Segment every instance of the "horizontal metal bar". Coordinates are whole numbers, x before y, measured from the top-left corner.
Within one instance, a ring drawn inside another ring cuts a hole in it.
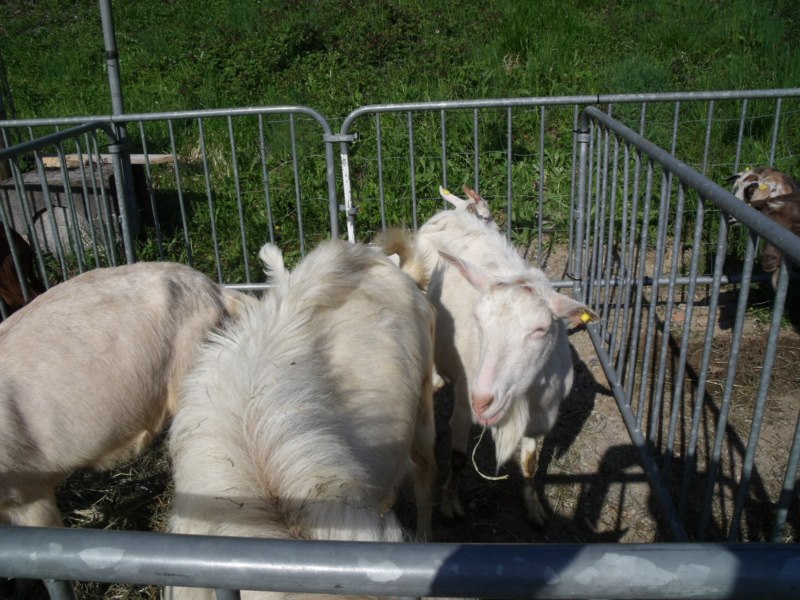
[[[116,124],[126,124],[132,122],[165,120],[170,119],[191,119],[211,117],[242,116],[252,116],[272,114],[304,114],[316,120],[323,126],[324,134],[331,134],[331,130],[326,119],[317,111],[309,107],[292,105],[249,107],[146,113],[132,113],[121,115],[104,115],[35,119],[19,119],[2,121],[0,127],[16,127],[53,126],[87,122],[88,121],[100,121]]]
[[[582,104],[629,103],[721,100],[726,99],[730,100],[762,98],[795,97],[800,96],[800,87],[768,90],[691,92],[627,94],[609,94],[562,96],[504,98],[452,101],[414,102],[363,106],[355,110],[348,115],[342,125],[341,132],[347,133],[352,122],[361,115],[392,112],[413,111],[471,109],[482,108],[536,107],[547,106]]]
[[[789,544],[404,544],[251,539],[99,530],[4,527],[0,539],[0,577],[67,579],[142,584],[323,593],[416,596],[458,596],[506,598],[724,598],[797,598],[800,592],[800,546]]]

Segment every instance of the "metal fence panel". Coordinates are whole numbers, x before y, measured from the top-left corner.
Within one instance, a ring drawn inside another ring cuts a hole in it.
[[[88,228],[91,246],[37,242],[37,268],[50,285],[84,269],[127,260],[114,202],[102,202],[102,149],[115,143],[115,126],[126,124],[131,153],[139,155],[137,205],[141,226],[129,236],[137,259],[184,261],[228,285],[255,291],[263,287],[257,251],[266,240],[282,246],[290,264],[322,239],[345,229],[350,240],[367,241],[385,227],[403,225],[415,229],[444,205],[436,189],[467,184],[487,198],[509,239],[559,287],[570,288],[594,307],[602,319],[587,328],[631,439],[639,454],[669,531],[676,540],[782,540],[789,515],[797,510],[796,477],[800,455],[800,421],[791,439],[780,440],[780,472],[765,482],[758,457],[778,347],[784,340],[790,270],[800,262],[800,241],[713,183],[749,164],[771,164],[790,172],[798,172],[798,89],[770,91],[510,99],[370,106],[351,112],[335,135],[321,114],[299,106],[116,116],[59,135],[54,153],[64,162],[69,154],[100,157],[82,164],[81,192],[63,200],[67,223],[76,223],[80,207],[103,226]],[[196,583],[218,588],[222,597],[239,587],[339,593],[491,597],[751,597],[796,595],[797,554],[788,546],[649,545],[640,547],[472,545],[334,546],[307,542],[292,547],[251,540],[185,540],[152,534],[143,538],[109,532],[7,530],[0,538],[0,575],[175,584],[165,573],[184,573]],[[759,353],[751,353],[752,291],[769,284],[756,259],[764,239],[780,247],[785,257],[769,304]],[[37,136],[92,119],[79,118],[5,122],[0,130],[9,143],[25,132],[37,149],[44,147]],[[94,552],[97,547],[119,549],[120,562],[110,570],[84,559],[117,555]],[[36,241],[33,212],[21,212],[25,236]],[[343,204],[338,206],[334,145],[338,144]],[[4,227],[18,225],[7,205],[0,204]],[[328,578],[332,570],[349,573],[341,587]],[[44,161],[34,155],[35,174],[43,181]],[[273,552],[286,561],[250,560]],[[756,381],[742,397],[742,376]],[[13,188],[20,195],[22,173],[16,171]],[[18,145],[0,156],[26,154]],[[67,240],[81,239],[68,227]],[[730,227],[729,214],[742,224]]]

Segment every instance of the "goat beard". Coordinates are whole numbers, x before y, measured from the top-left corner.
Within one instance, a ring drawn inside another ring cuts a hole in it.
[[[507,413],[500,421],[491,427],[492,436],[495,443],[496,464],[497,471],[513,456],[523,437],[529,421],[529,406],[525,398],[521,398],[512,404]]]

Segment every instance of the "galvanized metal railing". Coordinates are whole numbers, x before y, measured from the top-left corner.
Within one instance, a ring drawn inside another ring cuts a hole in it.
[[[8,139],[8,131],[27,131],[33,141],[54,129],[90,121],[106,123],[106,127],[127,128],[128,152],[135,154],[131,189],[136,194],[128,199],[142,225],[137,229],[130,225],[130,237],[137,240],[140,258],[147,260],[173,260],[197,267],[223,283],[244,289],[256,290],[264,287],[255,255],[266,240],[281,245],[290,257],[305,255],[306,248],[329,236],[338,237],[339,224],[333,146],[335,138],[325,118],[311,108],[295,106],[279,106],[211,110],[6,121],[0,122],[0,131]],[[21,152],[20,147],[6,149],[5,157]]]
[[[670,154],[595,108],[586,108],[580,119],[577,221],[577,247],[584,249],[575,256],[576,293],[603,315],[599,323],[588,328],[628,430],[676,539],[706,539],[712,510],[730,510],[727,538],[738,540],[754,462],[782,320],[791,265],[800,263],[800,239],[741,201]],[[784,252],[755,402],[751,428],[731,435],[728,418],[737,372],[757,241],[756,235],[768,240]],[[729,215],[734,217],[750,231],[741,276],[723,393],[714,397],[706,385],[706,374],[713,340],[718,333],[716,321],[722,284],[732,280],[723,276]],[[710,287],[707,316],[704,322],[703,364],[699,379],[690,391],[684,381],[702,258],[713,263],[713,274],[702,282]],[[721,468],[723,447],[731,447],[733,435],[748,438],[742,446],[740,464],[727,465],[729,469],[740,469],[735,501],[728,507],[715,505],[714,496]],[[780,499],[775,495],[776,510],[770,538],[779,541],[797,474],[800,424],[787,462]],[[705,473],[698,468],[697,449],[703,406],[711,402],[719,415],[712,428],[713,448]],[[713,255],[704,256],[701,242],[710,225],[704,218],[712,206],[721,210],[716,223],[717,246]],[[691,521],[693,531],[685,531],[691,482],[704,486],[699,518]],[[692,400],[691,429],[683,449],[675,446],[678,415]],[[665,394],[667,363],[676,353],[678,364],[672,383],[672,398]],[[681,325],[676,327],[676,287],[689,284],[681,306]],[[692,226],[687,259],[683,256],[684,226]],[[682,478],[675,471],[678,459],[683,465]],[[643,184],[644,194],[631,191]]]
[[[253,256],[263,241],[272,241],[300,257],[322,235],[338,236],[341,217],[352,240],[368,240],[372,232],[392,225],[415,227],[442,205],[434,189],[464,181],[491,197],[512,242],[527,231],[535,263],[549,270],[556,287],[573,287],[603,318],[588,329],[634,445],[637,449],[674,539],[764,539],[764,528],[741,528],[752,489],[775,506],[768,538],[779,540],[795,490],[800,434],[790,440],[782,488],[767,491],[758,479],[757,446],[789,282],[788,269],[799,261],[798,239],[749,208],[703,175],[712,171],[729,173],[754,156],[746,134],[753,121],[767,118],[747,112],[758,101],[772,102],[766,136],[769,162],[791,165],[796,158],[784,137],[789,103],[800,98],[800,89],[750,92],[515,99],[373,106],[353,111],[334,135],[323,116],[305,107],[274,107],[115,116],[99,121],[107,125],[128,124],[131,147],[142,154],[147,201],[154,220],[135,241],[140,257],[186,261],[229,285],[251,290],[261,289]],[[224,598],[231,586],[309,591],[306,566],[325,574],[315,591],[411,595],[418,594],[556,598],[598,594],[619,597],[681,597],[684,574],[699,574],[685,593],[717,597],[790,596],[797,590],[791,565],[799,558],[789,549],[758,543],[757,548],[700,544],[594,547],[416,546],[386,547],[387,553],[410,553],[400,562],[351,569],[353,588],[343,589],[329,575],[341,570],[336,557],[373,561],[383,551],[374,545],[335,546],[311,543],[286,563],[276,562],[289,546],[262,541],[208,540],[208,546],[170,536],[5,529],[0,537],[0,574],[11,576],[172,583],[163,573],[185,573],[195,584],[220,588]],[[753,400],[752,428],[735,431],[729,420],[751,285],[763,280],[755,263],[759,239],[767,239],[784,252],[763,359],[758,392]],[[739,289],[726,359],[729,365],[719,394],[710,392],[708,368],[720,330],[715,323],[725,289]],[[697,154],[677,161],[685,135],[681,117],[692,102],[700,103],[706,137]],[[82,118],[2,122],[0,130],[28,128],[28,132],[80,123]],[[559,243],[568,247],[564,271],[554,272],[547,263],[548,249]],[[431,561],[444,561],[409,587],[384,581],[393,572],[402,582]],[[324,233],[310,227],[307,210],[320,199],[326,215]],[[338,206],[333,145],[339,143],[345,205]],[[568,217],[556,225],[550,224],[552,198],[564,202]],[[569,184],[562,191],[548,172],[561,165],[551,157],[569,158],[560,177]],[[496,112],[489,132],[501,146],[486,150],[485,111]],[[738,112],[724,124],[715,118],[723,102],[736,104]],[[690,365],[687,355],[701,329],[700,368]],[[566,137],[548,131],[548,124],[566,118],[573,126]],[[320,181],[302,180],[301,162],[310,157]],[[724,266],[740,241],[744,258],[733,273]],[[226,193],[235,215],[223,224],[218,199]],[[89,129],[56,132],[59,143],[81,139]],[[726,148],[714,144],[724,127],[737,131]],[[103,142],[91,137],[78,148],[96,155]],[[169,197],[176,212],[171,223],[161,216]],[[715,491],[723,487],[737,497],[719,504]],[[515,140],[529,136],[531,152],[515,150]],[[172,156],[165,168],[150,161],[157,152]],[[689,411],[689,433],[680,434],[681,410]],[[445,560],[439,551],[471,557],[465,563]],[[485,582],[464,587],[465,569]],[[104,570],[106,557],[120,557],[119,569]],[[287,580],[277,579],[270,565],[292,571]],[[372,572],[381,587],[357,587]],[[523,162],[535,164],[534,177],[520,169]],[[667,141],[665,151],[641,133]],[[737,217],[739,231],[729,228],[727,214]],[[701,456],[699,443],[711,446],[710,456]],[[14,157],[25,153],[18,147],[4,151]],[[264,225],[254,235],[252,220]],[[637,567],[654,576],[639,578]],[[202,228],[192,221],[201,213]]]
[[[235,589],[393,597],[459,597],[564,599],[569,598],[668,599],[796,598],[800,590],[800,549],[792,544],[416,544],[274,540],[158,534],[154,533],[9,527],[0,535],[0,576],[37,577],[216,588],[218,599],[239,597]]]

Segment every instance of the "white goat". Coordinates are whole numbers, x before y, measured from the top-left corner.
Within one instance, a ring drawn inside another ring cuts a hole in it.
[[[220,333],[204,348],[196,369],[190,374],[170,431],[169,448],[175,475],[175,494],[169,524],[170,532],[254,537],[378,541],[402,541],[402,531],[391,509],[397,488],[413,462],[417,515],[417,536],[422,540],[430,536],[433,487],[435,482],[434,429],[431,382],[435,312],[415,282],[380,253],[361,245],[329,240],[307,255],[290,275],[284,270],[273,247],[260,253],[278,285],[241,319]],[[168,598],[213,598],[210,590],[170,588]],[[281,594],[259,594],[255,597],[286,597]]]
[[[390,251],[399,253],[402,264],[422,258],[430,278],[426,294],[437,310],[435,360],[437,371],[454,383],[455,403],[451,419],[452,449],[450,473],[443,490],[442,511],[448,517],[464,515],[458,492],[460,472],[465,464],[469,430],[473,421],[491,428],[499,467],[515,454],[524,476],[524,499],[529,521],[541,527],[546,517],[533,485],[541,438],[551,429],[557,416],[559,403],[570,392],[573,376],[572,361],[563,318],[578,324],[597,317],[585,305],[553,290],[545,274],[522,259],[501,234],[462,211],[442,211],[421,227],[413,243],[404,235],[387,236]]]
[[[486,200],[469,187],[464,184],[463,189],[464,193],[469,197],[469,200],[463,199],[453,194],[441,186],[439,188],[439,192],[441,196],[458,210],[465,210],[474,215],[487,226],[495,230],[499,229]]]
[[[0,324],[0,523],[16,525],[57,526],[63,524],[54,497],[54,487],[74,470],[86,467],[103,469],[141,453],[175,410],[180,382],[209,331],[230,315],[238,313],[250,297],[224,289],[206,276],[183,265],[170,263],[140,263],[132,265],[92,270],[51,288]]]

